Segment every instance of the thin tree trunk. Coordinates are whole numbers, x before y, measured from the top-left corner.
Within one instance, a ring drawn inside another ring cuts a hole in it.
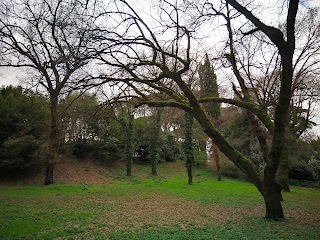
[[[214,159],[216,164],[217,178],[218,181],[221,181],[221,174],[220,159],[219,150],[216,144],[213,144],[213,151]]]
[[[53,184],[53,175],[54,167],[54,163],[48,161],[46,167],[45,181],[44,183],[45,185],[49,185]]]
[[[161,126],[161,117],[162,109],[157,109],[157,113],[155,118],[154,120],[153,127],[150,144],[149,147],[150,147],[150,151],[151,169],[151,175],[153,176],[157,176],[157,161],[158,163],[157,154],[157,150],[158,138]]]
[[[221,173],[220,160],[219,149],[217,145],[213,143],[212,145],[214,161],[215,161],[217,174],[217,180],[220,181],[221,181]],[[210,119],[213,126],[217,125],[213,116],[212,115]]]
[[[192,140],[193,142],[193,135],[192,130],[194,119],[189,113],[185,113],[185,139],[183,147],[184,147],[185,161],[186,168],[187,170],[188,180],[188,184],[191,185],[192,185],[193,181],[193,172],[192,174],[194,160],[193,145]]]
[[[132,155],[132,138],[133,120],[133,114],[130,114],[129,116],[128,123],[126,127],[126,162],[127,176],[132,176],[132,164],[133,160]]]

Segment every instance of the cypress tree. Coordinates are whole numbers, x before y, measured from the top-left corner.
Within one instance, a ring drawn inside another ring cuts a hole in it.
[[[208,54],[206,54],[204,64],[199,66],[198,72],[200,80],[200,94],[202,98],[209,97],[219,97],[218,86],[217,81],[217,77],[211,64],[209,59]],[[218,119],[220,116],[220,103],[214,102],[209,102],[207,103],[203,103],[203,107],[210,118],[212,123],[217,127],[218,123]],[[217,177],[219,181],[221,180],[220,167],[220,160],[218,147],[213,143],[213,154],[216,165],[217,173]]]
[[[185,119],[185,140],[183,145],[185,157],[185,164],[187,169],[188,179],[188,184],[191,185],[193,181],[193,177],[192,172],[194,160],[193,143],[193,127],[194,119],[190,114],[186,112],[184,117]]]
[[[162,109],[157,109],[157,112],[153,122],[153,124],[150,139],[149,149],[150,153],[151,169],[151,175],[156,176],[157,176],[157,172],[158,152],[158,140],[161,127],[161,117]]]

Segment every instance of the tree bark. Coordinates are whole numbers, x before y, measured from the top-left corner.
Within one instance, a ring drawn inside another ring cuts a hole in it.
[[[263,187],[265,187],[263,195],[264,200],[266,209],[266,213],[264,217],[276,220],[284,219],[284,215],[282,206],[281,202],[282,200],[281,191],[281,187],[277,185],[274,181],[271,180],[271,184],[270,182],[265,182],[266,186]]]
[[[283,149],[279,166],[277,173],[277,178],[276,176],[277,181],[285,192],[290,192],[289,179],[289,174],[288,149],[287,143],[285,143]]]
[[[46,171],[44,184],[46,185],[50,185],[54,183],[54,170],[55,162],[56,158],[59,153],[59,129],[58,124],[59,126],[58,111],[58,94],[52,93],[50,93],[50,106],[51,120],[50,137],[49,141],[50,143],[47,155]]]
[[[125,127],[126,129],[126,137],[125,135],[126,141],[126,172],[126,176],[132,176],[132,161],[133,163],[132,154],[132,139],[133,121],[133,114],[130,114],[128,120],[128,122]]]
[[[193,184],[193,178],[192,169],[193,171],[192,166],[193,168],[192,164],[188,164],[188,163],[186,164],[188,179],[188,184],[191,185]]]
[[[53,177],[54,167],[54,163],[53,163],[49,161],[48,161],[46,165],[46,169],[45,180],[44,184],[46,185],[50,185],[53,184]]]
[[[185,161],[185,163],[187,171],[188,179],[188,184],[191,185],[192,185],[193,181],[193,173],[192,173],[194,161],[193,144],[193,131],[192,126],[193,128],[194,118],[189,113],[185,113],[185,139],[183,147],[184,147]]]
[[[151,175],[156,176],[157,176],[157,161],[158,163],[157,154],[157,147],[159,134],[161,127],[161,119],[162,109],[158,109],[153,123],[153,126],[150,144],[149,146],[150,150],[151,169]]]
[[[213,154],[216,165],[217,176],[217,180],[220,181],[221,181],[221,171],[220,162],[219,149],[216,144],[213,144]]]

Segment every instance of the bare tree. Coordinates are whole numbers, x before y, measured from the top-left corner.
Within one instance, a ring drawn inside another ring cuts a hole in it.
[[[157,107],[176,107],[184,110],[193,116],[200,124],[204,131],[227,157],[240,169],[244,172],[261,193],[265,202],[267,218],[278,219],[284,218],[281,202],[281,186],[277,178],[277,173],[282,159],[290,105],[292,98],[293,70],[293,56],[295,48],[295,25],[299,2],[298,0],[292,0],[288,2],[286,18],[285,31],[268,25],[264,23],[249,11],[249,6],[245,7],[234,0],[226,0],[227,4],[220,5],[225,12],[221,14],[220,9],[215,14],[224,18],[229,31],[229,45],[230,51],[226,56],[231,65],[238,84],[234,89],[239,98],[235,99],[216,97],[199,98],[192,90],[188,82],[188,72],[190,68],[192,49],[192,37],[193,31],[187,28],[181,16],[183,12],[178,6],[167,1],[161,1],[159,8],[159,21],[153,24],[153,28],[150,27],[153,20],[149,18],[147,23],[143,18],[144,14],[138,14],[126,0],[116,1],[116,11],[105,12],[105,16],[111,17],[114,21],[114,28],[120,26],[111,38],[105,38],[100,41],[107,46],[112,45],[112,50],[104,52],[99,59],[104,65],[106,73],[95,77],[101,80],[99,84],[112,81],[125,83],[136,92],[137,106],[144,104]],[[279,68],[280,72],[278,94],[275,103],[274,117],[272,121],[266,107],[253,99],[238,66],[232,40],[233,36],[231,26],[231,12],[232,8],[249,20],[252,28],[249,33],[261,32],[279,53]],[[213,125],[201,105],[205,102],[224,102],[247,110],[271,136],[271,147],[267,149],[262,149],[266,162],[263,175],[250,159],[235,149]]]
[[[88,1],[82,0],[54,0],[50,1],[46,0],[12,0],[8,1],[2,1],[0,5],[0,26],[1,66],[20,68],[24,68],[29,70],[32,76],[28,81],[34,86],[45,90],[50,99],[51,125],[51,129],[49,139],[49,146],[50,150],[47,153],[47,166],[46,171],[45,184],[53,184],[53,172],[55,161],[58,158],[61,141],[60,136],[58,105],[59,97],[71,89],[76,87],[82,79],[86,77],[85,67],[96,54],[95,43],[96,37],[99,32],[95,26],[93,15],[95,10],[95,6],[89,5]]]

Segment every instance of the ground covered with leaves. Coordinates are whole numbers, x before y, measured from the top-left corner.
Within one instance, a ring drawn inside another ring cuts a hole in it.
[[[292,192],[284,194],[284,208],[286,217],[286,221],[268,221],[263,218],[264,212],[263,199],[253,185],[248,182],[228,179],[218,182],[213,172],[207,168],[199,167],[195,169],[194,184],[190,186],[186,184],[187,180],[183,164],[179,162],[159,165],[159,177],[149,177],[150,166],[144,165],[135,165],[135,177],[124,177],[125,171],[122,165],[107,169],[99,168],[92,168],[89,164],[83,167],[83,172],[92,173],[98,180],[88,183],[73,180],[74,184],[66,183],[61,183],[50,186],[33,185],[25,186],[0,186],[0,239],[320,239],[320,191],[316,189],[311,189],[292,187]],[[82,180],[89,179],[82,175]]]

